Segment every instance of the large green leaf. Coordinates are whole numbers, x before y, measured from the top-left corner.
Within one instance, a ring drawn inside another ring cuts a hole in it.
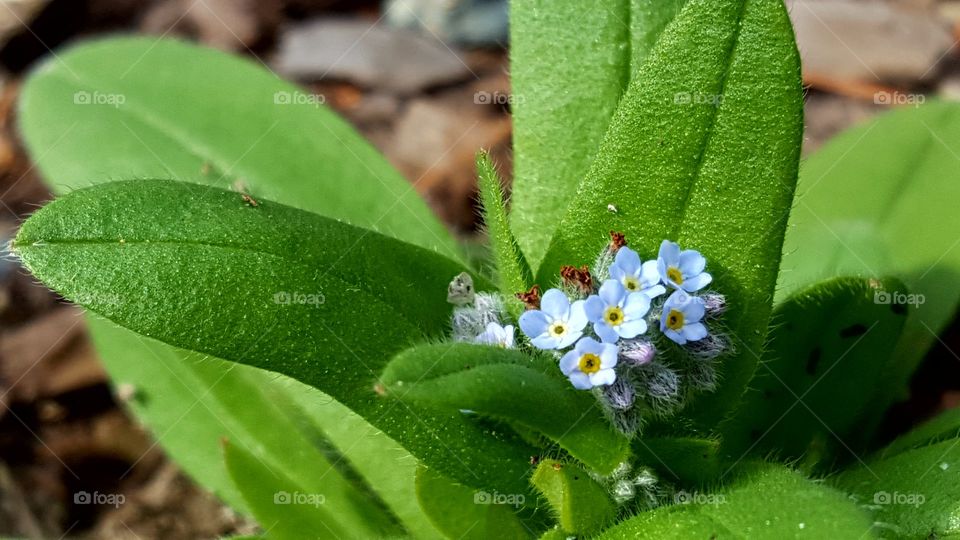
[[[610,230],[622,231],[644,260],[655,256],[663,238],[676,240],[685,248],[698,249],[708,258],[714,288],[728,296],[730,308],[724,319],[731,333],[746,341],[746,348],[759,349],[764,339],[780,258],[782,237],[794,189],[802,134],[802,92],[797,51],[787,12],[781,0],[695,1],[690,1],[663,34],[622,99],[596,159],[562,221],[538,275],[538,282],[548,283],[563,264],[581,264],[593,260]],[[722,387],[702,400],[698,415],[703,425],[712,426],[740,397],[756,366],[757,358],[744,351],[721,362]],[[607,210],[611,202],[619,212]]]
[[[585,471],[576,465],[548,459],[541,461],[532,477],[531,481],[549,503],[561,528],[568,533],[582,535],[592,534],[613,521],[617,513],[617,508],[607,491]]]
[[[419,467],[416,477],[416,489],[417,499],[424,510],[439,530],[448,538],[459,540],[484,540],[492,538],[520,539],[534,537],[533,532],[517,516],[514,511],[526,504],[527,494],[490,492],[479,490],[454,482],[431,469]]]
[[[22,90],[20,105],[20,126],[31,155],[42,173],[58,191],[102,182],[106,179],[165,178],[209,184],[227,188],[239,181],[253,196],[277,200],[378,231],[456,257],[458,251],[452,239],[410,185],[353,129],[309,94],[249,61],[174,40],[124,37],[89,42],[60,53],[35,70]]]
[[[960,443],[960,439],[951,439],[927,446],[901,452],[885,459],[870,460],[865,464],[832,478],[832,484],[853,494],[855,500],[873,512],[879,536],[890,538],[953,538],[960,535]]]
[[[265,200],[254,207],[246,204],[239,194],[207,187],[166,181],[133,181],[101,185],[74,192],[40,210],[22,226],[13,247],[34,274],[66,297],[127,328],[172,345],[283,373],[316,387],[350,407],[425,462],[460,481],[482,487],[521,491],[531,449],[506,432],[492,433],[455,414],[429,413],[381,400],[374,394],[374,380],[390,355],[421,339],[447,331],[449,307],[444,300],[449,279],[464,268],[434,253],[319,216]]]
[[[225,438],[270,469],[291,478],[322,478],[327,507],[334,512],[336,522],[348,528],[361,528],[380,522],[387,528],[369,530],[389,532],[391,518],[373,494],[370,485],[383,481],[375,474],[369,474],[363,459],[357,460],[358,453],[369,456],[372,448],[378,451],[394,443],[382,435],[372,438],[363,434],[365,423],[342,406],[316,390],[286,378],[278,379],[276,373],[264,378],[262,370],[172,348],[151,348],[148,340],[101,319],[93,319],[94,340],[119,383],[150,376],[161,383],[147,388],[136,387],[130,404],[140,417],[149,418],[160,443],[168,451],[178,457],[178,464],[202,484],[240,511],[248,508],[236,493],[222,461],[220,443]],[[409,521],[410,533],[431,529],[387,490],[385,499],[390,506],[397,506],[400,522]],[[349,440],[339,436],[335,441],[346,451],[342,455],[331,449],[333,442],[326,432],[344,424],[349,424],[353,432]],[[398,475],[412,482],[412,468],[407,475]],[[124,358],[115,365],[111,360]],[[300,402],[292,404],[292,395]]]
[[[874,405],[885,386],[880,383],[891,373],[895,360],[891,355],[905,322],[905,313],[876,302],[876,296],[886,290],[903,290],[903,285],[898,280],[871,280],[856,278],[837,278],[800,291],[777,307],[768,347],[761,353],[763,366],[751,384],[738,413],[729,420],[723,431],[724,450],[731,460],[737,460],[750,451],[760,457],[773,453],[784,459],[802,459],[811,467],[852,459],[867,446],[867,426],[877,426],[885,410]]]
[[[661,31],[687,0],[602,0],[594,2],[586,10],[582,2],[567,0],[530,0],[511,2],[511,82],[513,94],[515,170],[512,220],[521,246],[533,266],[542,259],[552,235],[578,185],[596,154],[598,146],[629,80],[649,53]]]
[[[960,408],[955,408],[943,412],[916,427],[907,433],[897,438],[879,453],[882,458],[890,457],[903,451],[920,447],[947,440],[960,438]]]
[[[463,409],[515,423],[545,435],[582,462],[604,474],[611,472],[629,456],[629,440],[613,428],[604,417],[595,397],[590,393],[577,390],[561,375],[554,359],[543,356],[532,356],[516,350],[507,350],[484,345],[458,343],[416,347],[402,352],[387,365],[380,379],[389,395],[418,404],[455,411]]]
[[[917,108],[902,108],[841,134],[807,160],[802,168],[797,200],[784,246],[783,268],[778,291],[778,300],[818,280],[836,275],[895,276],[904,281],[910,293],[923,295],[923,303],[911,303],[906,290],[889,291],[892,304],[910,314],[904,334],[896,349],[897,365],[884,379],[890,393],[905,395],[909,377],[940,331],[952,320],[960,300],[960,218],[955,208],[960,195],[960,103],[933,103]]]
[[[597,538],[604,540],[647,538],[797,538],[801,537],[857,539],[870,537],[871,521],[845,494],[808,480],[801,475],[781,466],[760,464],[734,482],[728,489],[711,493],[679,492],[676,499],[681,503],[642,513],[606,531]]]
[[[341,525],[336,518],[336,511],[328,507],[326,494],[322,491],[304,487],[303,478],[292,478],[271,469],[241,448],[225,442],[224,447],[225,462],[232,478],[268,537],[280,540],[297,540],[307,533],[318,537],[347,538],[364,538],[372,533],[368,530],[352,530]]]

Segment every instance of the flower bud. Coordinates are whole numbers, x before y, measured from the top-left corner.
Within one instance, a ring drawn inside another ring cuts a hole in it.
[[[651,342],[638,339],[622,340],[619,353],[619,361],[629,367],[637,367],[649,364],[653,361],[656,353],[656,348]]]
[[[728,345],[726,341],[723,337],[714,334],[710,334],[701,340],[688,342],[686,346],[687,350],[693,355],[699,358],[706,359],[712,359],[721,355],[727,351]]]
[[[708,292],[700,297],[704,304],[706,318],[714,318],[719,316],[725,312],[727,307],[726,299],[724,295],[712,292]]]
[[[611,408],[619,410],[627,410],[632,407],[635,401],[636,395],[634,387],[625,378],[620,377],[611,385],[604,387],[603,392],[604,399]]]

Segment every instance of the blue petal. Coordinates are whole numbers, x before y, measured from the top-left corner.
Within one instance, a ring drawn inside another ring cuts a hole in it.
[[[575,388],[582,390],[588,390],[592,388],[589,376],[579,371],[574,371],[568,375],[569,379]]]
[[[625,296],[626,291],[623,285],[617,280],[610,279],[605,281],[600,288],[598,293],[600,298],[603,300],[606,306],[618,306]]]
[[[619,334],[614,329],[604,322],[596,322],[594,325],[594,330],[604,343],[616,343],[619,338]]]
[[[665,240],[661,244],[658,255],[658,261],[662,261],[667,266],[675,266],[679,264],[680,252],[680,248],[678,244]]]
[[[627,275],[637,275],[641,265],[641,260],[637,252],[625,246],[619,249],[615,257],[614,264],[617,267],[623,270]]]
[[[704,338],[709,334],[704,324],[697,322],[688,324],[687,324],[681,329],[681,333],[684,338],[689,341],[696,341]]]
[[[627,296],[623,306],[623,312],[627,320],[642,318],[649,311],[650,305],[650,299],[644,292],[636,292],[628,295]]]
[[[662,295],[666,293],[666,288],[662,285],[658,284],[641,291],[644,294],[648,296],[648,298],[652,299]]]
[[[565,294],[558,289],[551,289],[545,292],[541,300],[541,310],[554,319],[567,320],[570,304],[569,300]]]
[[[666,336],[670,339],[678,344],[682,345],[686,344],[686,339],[679,333],[673,330],[669,329],[665,329],[663,332],[665,336]]]
[[[621,324],[617,329],[619,336],[626,339],[631,339],[647,331],[647,322],[643,319],[638,319]]]
[[[585,315],[590,322],[598,322],[603,320],[603,313],[606,308],[604,301],[598,295],[593,295],[584,300],[583,308]]]
[[[601,359],[601,369],[607,369],[615,367],[617,365],[619,348],[615,345],[611,344],[604,344],[602,351],[599,355]]]
[[[538,310],[530,310],[524,312],[519,319],[519,326],[526,336],[532,339],[547,332],[549,324],[547,317],[544,313]]]
[[[589,321],[585,309],[585,301],[579,300],[574,302],[570,307],[569,313],[569,317],[567,320],[567,324],[569,331],[581,332]]]
[[[616,375],[614,369],[601,369],[601,370],[590,375],[589,376],[589,381],[592,386],[596,386],[609,385],[614,383],[616,379]]]
[[[568,331],[558,340],[556,348],[561,349],[565,348],[571,345],[584,334],[580,331],[575,331],[572,329],[568,329]]]
[[[540,349],[554,349],[561,348],[559,341],[554,337],[545,333],[531,339],[531,343],[536,347]]]
[[[602,351],[602,344],[591,337],[585,337],[576,344],[576,349],[580,354],[591,353],[599,356]]]
[[[705,314],[705,307],[703,301],[697,297],[688,297],[688,301],[682,304],[679,309],[683,312],[684,316],[685,324],[695,323],[703,318]]]
[[[658,260],[650,260],[643,263],[640,273],[640,277],[641,283],[644,288],[653,286],[661,281],[660,273],[658,269]]]
[[[694,292],[700,290],[712,281],[712,277],[709,273],[703,272],[689,279],[685,279],[681,287],[688,292]]]
[[[564,375],[568,375],[576,369],[578,365],[580,354],[576,350],[572,350],[564,354],[559,363],[560,370]]]
[[[682,274],[686,277],[692,277],[704,271],[706,264],[706,260],[697,250],[685,250],[679,254],[678,266]]]

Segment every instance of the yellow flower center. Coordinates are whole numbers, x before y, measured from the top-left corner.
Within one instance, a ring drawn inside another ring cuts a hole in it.
[[[629,291],[638,291],[640,288],[640,284],[637,278],[632,276],[624,277],[624,281],[623,283],[625,288]]]
[[[551,324],[548,330],[551,336],[557,337],[561,337],[566,333],[567,329],[565,325],[561,322],[558,321]]]
[[[601,359],[593,353],[587,353],[582,355],[579,361],[579,370],[584,373],[589,374],[594,373],[600,370]]]
[[[624,318],[624,314],[621,308],[614,306],[606,309],[604,316],[604,320],[611,326],[619,326],[623,322]]]
[[[678,268],[674,267],[669,267],[667,270],[667,277],[673,282],[679,285],[683,283],[683,276],[681,272]]]
[[[667,317],[666,325],[670,330],[678,331],[683,328],[684,324],[684,316],[682,312],[672,308]]]

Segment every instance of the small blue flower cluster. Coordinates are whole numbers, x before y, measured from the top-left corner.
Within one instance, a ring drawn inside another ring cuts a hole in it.
[[[669,290],[673,291],[662,304],[659,317],[659,329],[662,334],[680,346],[703,340],[710,335],[704,320],[707,313],[707,301],[692,294],[711,284],[712,276],[705,271],[706,259],[696,250],[681,250],[677,243],[663,240],[656,259],[643,262],[637,252],[625,246],[615,246],[615,257],[610,265],[595,272],[609,275],[596,291],[592,292],[592,283],[584,287],[591,293],[584,299],[572,299],[559,287],[544,292],[539,309],[528,310],[519,318],[519,326],[534,347],[561,351],[570,348],[560,359],[560,369],[577,389],[585,389],[613,385],[617,379],[616,368],[621,358],[638,366],[651,362],[655,353],[653,345],[640,337],[648,332],[648,315],[655,300]],[[592,282],[592,275],[582,273],[579,283]],[[597,339],[585,334],[591,328]]]

